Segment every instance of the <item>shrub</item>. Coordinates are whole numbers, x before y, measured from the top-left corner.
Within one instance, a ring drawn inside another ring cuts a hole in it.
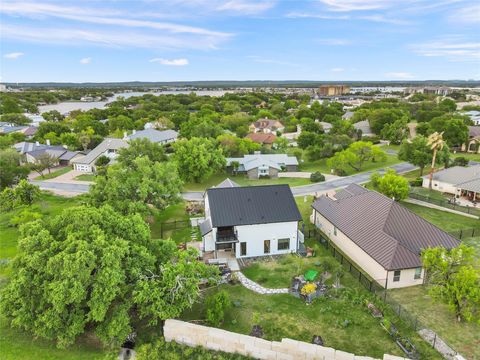
[[[318,171],[313,173],[310,176],[310,181],[313,182],[321,182],[325,181],[325,176],[319,172]]]
[[[423,178],[419,177],[409,182],[410,186],[415,187],[421,187],[423,183]]]
[[[467,158],[463,157],[456,157],[453,161],[453,166],[460,166],[464,167],[468,165],[469,161]]]
[[[315,293],[317,286],[315,283],[307,283],[302,287],[301,292],[302,295],[307,296],[311,294]]]
[[[207,298],[205,304],[206,302],[207,311],[206,315],[207,323],[212,326],[219,326],[223,322],[226,310],[232,306],[232,304],[228,293],[224,291],[221,291]]]
[[[362,141],[369,142],[367,141],[374,143],[372,144],[376,144],[380,143],[380,138],[377,136],[364,136],[363,138],[362,136]]]
[[[24,224],[41,218],[43,216],[40,213],[27,208],[24,208],[11,218],[9,223],[12,227],[13,226],[17,227]]]

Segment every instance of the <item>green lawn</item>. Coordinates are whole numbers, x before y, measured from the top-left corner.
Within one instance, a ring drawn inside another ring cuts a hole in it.
[[[453,197],[453,195],[443,195],[441,191],[432,190],[422,187],[412,187],[411,192],[427,197],[434,200],[444,201],[448,201],[448,199]]]
[[[466,153],[457,153],[451,155],[452,158],[459,157],[464,157],[472,161],[476,161],[480,162],[480,154]]]
[[[229,178],[237,183],[241,186],[254,186],[261,185],[284,184],[288,184],[293,187],[294,186],[299,186],[304,185],[311,184],[311,181],[307,178],[285,178],[263,179],[258,179],[252,180],[247,178],[245,174],[237,175],[228,174],[225,172],[213,175],[204,181],[200,183],[187,183],[184,187],[184,191],[203,191],[209,188],[217,185],[227,178]]]
[[[72,170],[72,168],[68,166],[67,166],[54,171],[50,171],[52,172],[48,173],[48,170],[45,171],[43,176],[39,176],[34,179],[36,180],[45,180],[55,178],[59,176],[67,173]]]
[[[386,161],[380,162],[366,162],[363,167],[360,171],[355,171],[353,168],[348,171],[346,175],[352,175],[357,173],[364,172],[372,170],[379,169],[403,162],[394,155],[387,155]],[[330,174],[331,170],[326,164],[327,159],[321,159],[316,161],[311,162],[307,161],[301,163],[300,168],[301,171],[312,172],[318,171],[325,174]]]
[[[6,319],[0,315],[0,348],[1,353],[0,358],[3,360],[31,360],[35,359],[50,360],[87,360],[104,359],[106,352],[101,349],[96,342],[85,338],[81,339],[74,345],[66,349],[58,349],[53,342],[34,338],[31,334],[28,334],[19,330],[10,328]]]
[[[84,181],[91,181],[91,182],[95,181],[95,175],[93,174],[82,174],[75,177],[75,180]]]
[[[157,212],[154,217],[154,222],[150,225],[151,235],[152,239],[166,239],[170,238],[176,242],[181,243],[187,241],[191,241],[191,226],[181,228],[182,224],[178,224],[177,229],[175,229],[175,224],[171,222],[180,221],[182,222],[189,221],[189,216],[185,210],[186,202],[182,201],[180,203],[167,207],[165,210]],[[164,225],[163,232],[161,223],[169,222],[169,225]]]
[[[452,312],[449,311],[446,305],[440,303],[434,302],[428,294],[425,287],[417,286],[401,289],[390,290],[388,294],[400,303],[412,314],[419,317],[420,321],[426,326],[433,330],[448,343],[468,359],[480,359],[480,325],[476,325],[471,323],[458,322]]]

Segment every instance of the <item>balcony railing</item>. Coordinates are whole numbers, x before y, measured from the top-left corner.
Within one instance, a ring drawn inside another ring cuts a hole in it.
[[[238,235],[236,231],[234,232],[229,232],[221,233],[217,232],[216,240],[217,244],[219,242],[238,242]]]

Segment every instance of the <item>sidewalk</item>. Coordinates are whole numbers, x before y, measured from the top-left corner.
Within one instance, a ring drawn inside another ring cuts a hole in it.
[[[479,219],[479,217],[474,215],[459,211],[447,208],[433,204],[414,199],[408,198],[404,200],[403,201],[421,206],[438,210],[455,214],[464,216],[475,219]]]

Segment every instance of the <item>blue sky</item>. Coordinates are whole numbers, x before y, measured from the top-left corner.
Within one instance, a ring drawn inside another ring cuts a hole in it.
[[[396,80],[453,79],[480,79],[480,1],[460,0],[319,0],[313,1],[275,0],[146,0],[128,1],[118,0],[36,1],[3,0],[0,8],[1,82],[17,82],[70,81],[75,82],[209,80]]]

